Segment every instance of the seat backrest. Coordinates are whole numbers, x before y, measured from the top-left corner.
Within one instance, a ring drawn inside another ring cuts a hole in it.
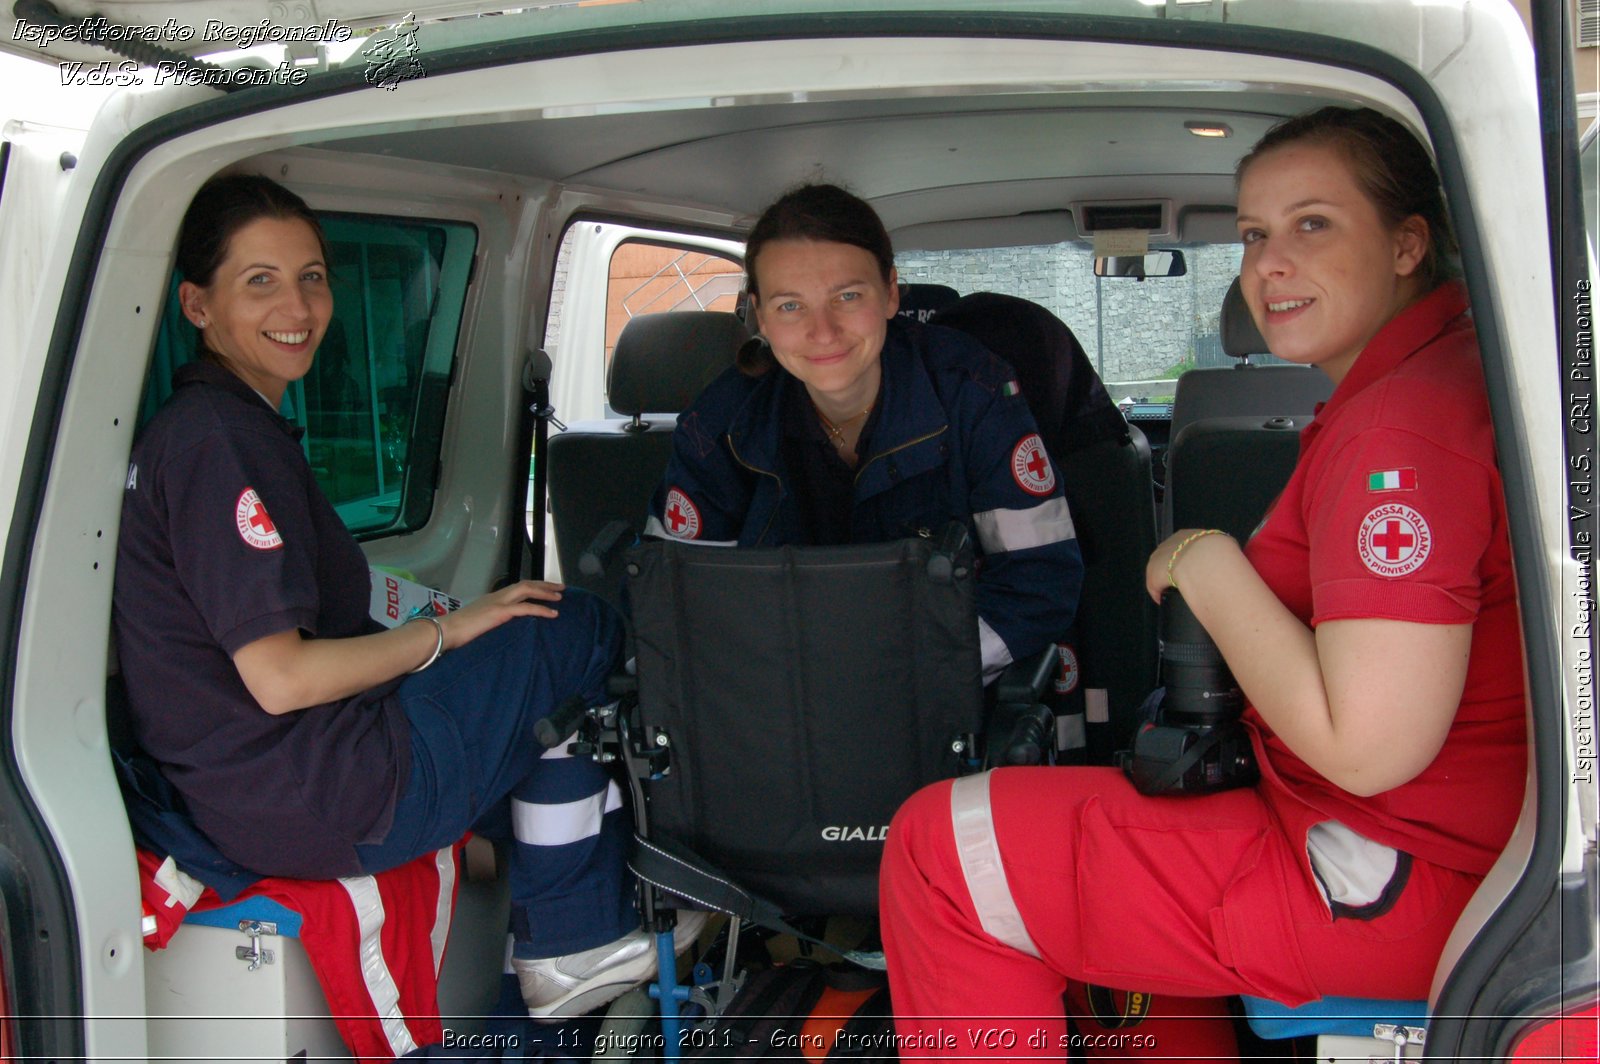
[[[1224,299],[1219,323],[1224,351],[1242,362],[1236,367],[1193,369],[1179,377],[1172,410],[1161,526],[1163,535],[1184,527],[1224,527],[1219,521],[1201,525],[1177,512],[1182,508],[1190,513],[1213,512],[1234,525],[1248,519],[1247,534],[1261,517],[1248,518],[1263,495],[1269,504],[1287,479],[1281,463],[1294,448],[1276,439],[1251,445],[1242,441],[1240,424],[1232,425],[1227,432],[1206,442],[1207,458],[1193,452],[1185,462],[1187,473],[1173,474],[1178,439],[1192,424],[1217,419],[1253,419],[1260,426],[1273,419],[1288,418],[1297,430],[1312,420],[1318,405],[1332,396],[1333,382],[1315,367],[1251,365],[1249,355],[1267,353],[1267,347],[1243,299],[1239,278],[1234,279]],[[1220,463],[1226,453],[1242,463],[1231,468]],[[1252,446],[1268,448],[1257,466]]]
[[[1144,567],[1157,542],[1150,451],[1142,436],[1135,439],[1069,327],[1043,306],[1016,297],[982,292],[967,297],[936,315],[933,322],[967,332],[1012,366],[1054,464],[1060,470],[1086,568],[1074,633],[1063,633],[1063,668],[1056,694],[1081,698],[1087,733],[1080,742],[1071,734],[1073,709],[1065,697],[1058,699],[1058,745],[1063,752],[1084,745],[1091,760],[1103,761],[1130,740],[1138,706],[1156,682],[1157,610],[1144,589]]]
[[[877,907],[877,867],[890,819],[900,803],[925,784],[956,774],[965,757],[963,738],[978,734],[983,712],[972,567],[969,556],[942,555],[925,539],[863,545],[734,550],[647,538],[627,554],[642,726],[664,732],[665,743],[648,731],[644,740],[671,749],[671,771],[646,783],[651,839],[674,841],[791,914],[872,914]]]
[[[1174,439],[1189,423],[1206,418],[1245,416],[1312,416],[1318,403],[1325,401],[1332,393],[1332,383],[1324,373],[1312,367],[1250,364],[1249,356],[1270,353],[1242,297],[1239,280],[1235,278],[1224,298],[1220,321],[1223,350],[1241,361],[1233,367],[1210,367],[1189,370],[1178,378],[1173,405],[1170,439]]]
[[[1299,431],[1312,420],[1309,416],[1251,417],[1211,418],[1190,424],[1171,442],[1167,458],[1167,500],[1173,528],[1220,528],[1242,543],[1247,541],[1287,482],[1299,456]]]
[[[642,315],[629,321],[618,338],[608,376],[608,398],[612,409],[631,420],[575,423],[550,438],[546,446],[549,501],[562,580],[616,601],[621,567],[611,566],[603,576],[581,574],[578,559],[602,528],[612,521],[622,521],[635,533],[642,530],[651,495],[662,477],[669,457],[676,414],[687,408],[710,381],[732,364],[740,345],[750,337],[744,322],[731,312],[690,311]]]

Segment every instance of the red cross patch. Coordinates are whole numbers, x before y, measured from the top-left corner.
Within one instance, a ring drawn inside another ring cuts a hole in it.
[[[1052,492],[1056,484],[1055,475],[1041,438],[1035,433],[1023,438],[1015,447],[1011,461],[1014,478],[1021,489],[1033,495],[1046,496]]]
[[[1056,693],[1064,695],[1070,693],[1077,688],[1080,678],[1080,673],[1078,661],[1072,648],[1065,644],[1057,644],[1058,668],[1053,681],[1053,687]]]
[[[675,487],[669,490],[665,502],[663,524],[668,533],[675,538],[694,540],[698,538],[701,530],[701,520],[697,509],[687,496],[680,490]]]
[[[1358,553],[1363,564],[1375,574],[1389,578],[1405,576],[1419,569],[1426,561],[1432,550],[1431,530],[1422,515],[1411,507],[1396,502],[1375,507],[1363,520],[1358,535]]]
[[[254,489],[247,487],[240,495],[236,504],[236,524],[242,539],[250,546],[259,550],[274,550],[283,546],[283,540]]]

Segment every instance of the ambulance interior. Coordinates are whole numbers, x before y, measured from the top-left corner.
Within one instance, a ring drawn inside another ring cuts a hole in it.
[[[42,511],[39,536],[28,608],[36,645],[107,642],[107,620],[85,627],[81,603],[98,600],[107,619],[122,471],[162,345],[174,241],[184,204],[204,179],[227,168],[266,173],[301,194],[360,254],[370,288],[350,300],[411,306],[385,327],[412,335],[416,360],[412,423],[321,424],[328,438],[366,434],[371,476],[399,473],[404,486],[351,520],[372,562],[405,570],[422,582],[467,598],[507,576],[525,520],[522,380],[529,353],[545,345],[553,300],[569,315],[603,304],[603,296],[554,290],[563,238],[575,225],[625,225],[737,242],[764,205],[801,180],[836,181],[870,201],[885,221],[901,260],[963,252],[970,263],[990,249],[1059,248],[1085,277],[1097,251],[1182,250],[1188,263],[1235,252],[1233,169],[1241,154],[1278,119],[1329,103],[1376,106],[1428,136],[1444,113],[1363,62],[1316,61],[1107,31],[1058,40],[1023,23],[980,37],[932,23],[924,35],[882,20],[816,33],[706,39],[679,27],[651,36],[613,28],[591,40],[534,38],[493,46],[508,29],[469,19],[424,27],[427,73],[385,91],[366,84],[359,56],[319,86],[253,101],[194,89],[192,107],[161,119],[146,151],[119,157],[114,198],[97,200],[101,250],[87,296]],[[119,796],[102,750],[87,750],[46,711],[45,682],[81,688],[81,699],[98,707],[103,695],[67,661],[43,654],[18,681],[18,715],[41,735],[31,756],[41,806],[54,821],[86,942],[124,933],[135,884],[132,839],[85,830],[88,810],[114,808]],[[488,1011],[503,932],[495,883],[466,882],[440,995],[446,1013],[472,1018]],[[605,419],[603,351],[558,342],[550,352],[555,415],[565,422]],[[1533,842],[1531,815],[1460,932],[1463,947],[1512,885]],[[84,978],[92,1014],[144,1013],[140,979],[96,970]],[[1161,450],[1173,388],[1150,384],[1121,391],[1132,400],[1153,400],[1133,427]],[[432,263],[423,299],[414,273],[386,275],[374,265],[386,243]],[[134,96],[123,103],[122,134],[167,105]],[[84,153],[121,151],[109,128],[93,132]],[[1470,211],[1456,168],[1445,167],[1452,205]],[[933,276],[929,266],[917,276],[971,294],[964,276]],[[1160,525],[1156,483],[1138,520]],[[1136,305],[1142,280],[1106,280]],[[1214,324],[1220,305],[1194,306],[1187,320]],[[340,447],[321,452],[330,478],[339,477]],[[1503,455],[1521,464],[1517,440],[1500,440]],[[1220,481],[1188,487],[1198,495],[1224,487]]]

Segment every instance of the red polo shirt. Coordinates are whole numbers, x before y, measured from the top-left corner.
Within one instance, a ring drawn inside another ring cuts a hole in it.
[[[1440,287],[1397,316],[1376,335],[1302,436],[1299,461],[1288,485],[1246,547],[1247,558],[1283,603],[1308,625],[1344,618],[1382,618],[1433,624],[1474,624],[1462,702],[1439,755],[1416,779],[1369,799],[1349,794],[1319,775],[1277,737],[1253,709],[1248,710],[1268,800],[1294,800],[1375,840],[1439,865],[1484,874],[1503,848],[1518,814],[1525,783],[1526,736],[1520,636],[1504,503],[1477,343],[1462,286],[1452,283]]]

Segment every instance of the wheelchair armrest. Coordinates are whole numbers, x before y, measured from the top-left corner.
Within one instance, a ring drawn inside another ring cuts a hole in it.
[[[1032,657],[1014,662],[1006,668],[994,682],[994,692],[997,703],[1038,702],[1043,695],[1052,679],[1057,662],[1057,653],[1053,645]]]
[[[1033,657],[1015,662],[1004,671],[992,686],[994,703],[990,709],[985,729],[987,767],[1048,764],[1052,761],[1055,745],[1055,721],[1053,712],[1040,702],[1052,679],[1056,662],[1056,650],[1052,645]]]
[[[607,566],[630,534],[629,524],[620,520],[613,520],[604,525],[585,548],[579,558],[579,572],[586,576],[599,577],[604,575]]]

